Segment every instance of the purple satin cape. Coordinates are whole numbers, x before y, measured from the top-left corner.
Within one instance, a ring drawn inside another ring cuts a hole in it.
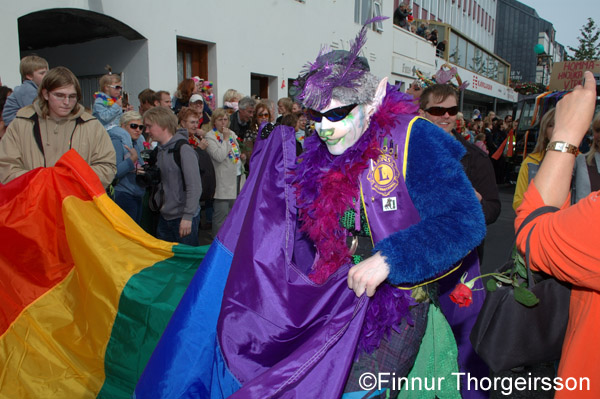
[[[256,142],[248,188],[238,200],[217,238],[227,247],[235,249],[229,276],[225,287],[217,329],[217,341],[229,372],[242,386],[231,398],[299,397],[340,397],[352,363],[368,300],[365,296],[358,298],[346,285],[347,272],[351,265],[344,265],[321,286],[309,281],[306,272],[315,259],[305,238],[301,237],[296,226],[295,194],[290,183],[292,177],[289,173],[296,160],[294,129],[282,126],[275,129],[268,140]]]

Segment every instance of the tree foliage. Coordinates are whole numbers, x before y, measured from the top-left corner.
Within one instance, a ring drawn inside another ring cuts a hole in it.
[[[580,29],[581,35],[578,39],[580,45],[576,48],[570,47],[567,48],[574,54],[571,56],[567,54],[567,60],[600,60],[600,43],[598,43],[600,36],[600,30],[591,17],[588,17],[588,22]]]

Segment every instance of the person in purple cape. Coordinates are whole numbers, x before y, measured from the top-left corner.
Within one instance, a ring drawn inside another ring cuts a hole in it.
[[[349,50],[321,51],[314,63],[309,63],[296,82],[300,100],[315,123],[317,133],[305,139],[305,152],[296,158],[294,129],[286,126],[264,129],[255,145],[249,179],[169,324],[136,387],[135,397],[278,398],[307,398],[418,397],[461,398],[457,382],[457,343],[451,330],[452,320],[445,318],[438,286],[442,280],[455,277],[475,254],[471,252],[485,236],[485,224],[481,208],[459,162],[465,149],[437,126],[417,116],[418,107],[410,96],[371,74],[367,60],[359,55],[366,39],[368,20]],[[374,379],[366,382],[364,374],[370,372]]]

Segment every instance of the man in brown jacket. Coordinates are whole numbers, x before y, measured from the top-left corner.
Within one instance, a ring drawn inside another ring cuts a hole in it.
[[[33,104],[20,110],[0,142],[0,183],[5,184],[23,174],[38,167],[51,167],[71,148],[76,150],[79,154],[91,167],[99,177],[104,187],[108,186],[112,181],[116,172],[116,161],[115,152],[109,136],[98,120],[85,111],[84,107],[78,103],[81,99],[81,90],[78,80],[70,70],[64,67],[58,67],[50,70],[43,79],[36,99]]]

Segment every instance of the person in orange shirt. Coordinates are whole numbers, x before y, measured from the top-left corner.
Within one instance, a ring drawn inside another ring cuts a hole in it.
[[[600,364],[597,360],[600,353],[600,341],[597,336],[600,325],[600,247],[597,242],[600,237],[600,191],[594,192],[573,206],[568,207],[570,183],[577,147],[588,129],[593,116],[596,93],[595,81],[592,72],[586,72],[584,87],[578,86],[558,103],[556,110],[554,134],[538,172],[525,194],[522,204],[517,210],[515,228],[519,227],[523,221],[533,210],[545,205],[561,207],[560,211],[540,216],[522,230],[517,237],[517,245],[524,253],[527,234],[533,229],[530,241],[530,256],[532,269],[542,271],[572,285],[568,326],[557,376],[563,385],[569,378],[569,387],[576,385],[576,390],[569,390],[556,384],[556,398],[600,398]]]

